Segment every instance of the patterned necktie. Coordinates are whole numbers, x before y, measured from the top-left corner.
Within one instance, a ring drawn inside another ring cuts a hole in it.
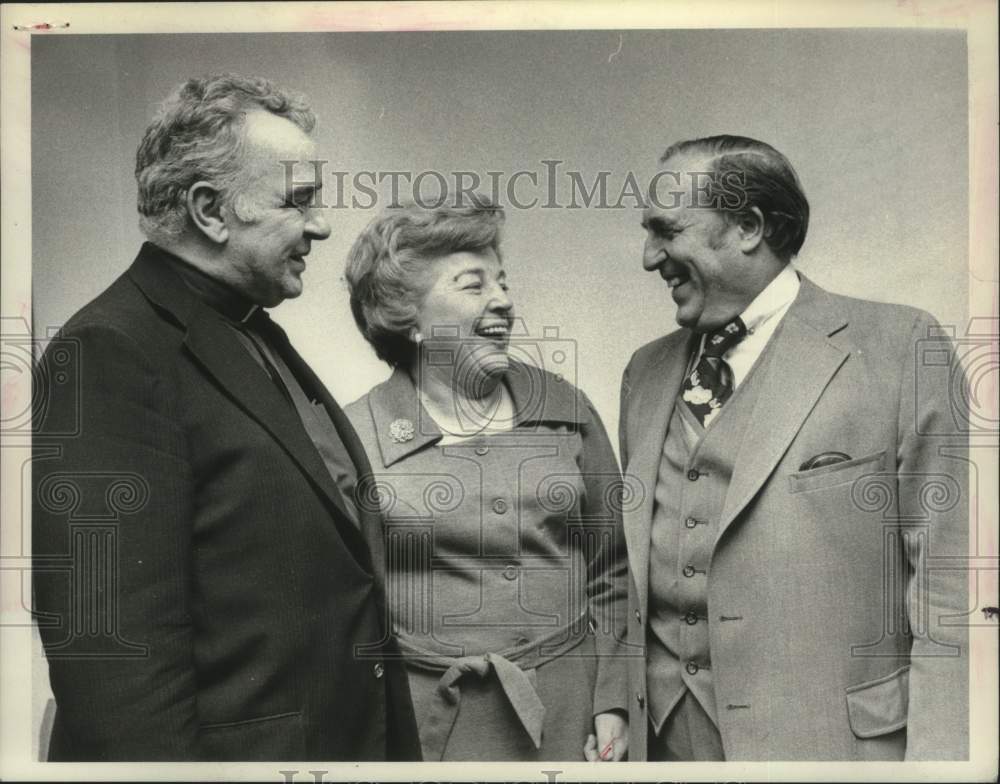
[[[706,336],[703,352],[695,368],[685,380],[683,387],[683,399],[702,425],[706,428],[733,392],[733,378],[732,369],[721,357],[747,336],[747,329],[742,320],[738,317],[731,322]]]

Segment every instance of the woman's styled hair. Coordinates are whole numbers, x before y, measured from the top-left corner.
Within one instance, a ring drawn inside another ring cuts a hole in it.
[[[152,240],[168,243],[183,231],[187,220],[186,197],[188,189],[199,180],[211,181],[219,190],[224,201],[231,203],[245,185],[242,181],[245,118],[252,111],[264,111],[289,120],[308,134],[315,126],[315,117],[303,96],[279,89],[265,79],[243,77],[233,73],[189,79],[162,103],[156,116],[147,129],[137,151],[135,173],[138,185],[137,203],[141,230]]]
[[[394,367],[410,365],[416,348],[409,335],[417,322],[418,312],[431,281],[431,266],[436,259],[459,252],[481,253],[492,249],[499,256],[500,231],[504,218],[503,209],[481,194],[471,192],[461,202],[457,197],[445,206],[428,208],[412,203],[387,208],[364,229],[349,252],[345,275],[349,287],[352,312],[362,334],[373,347],[378,357]]]
[[[733,219],[749,207],[758,207],[765,218],[765,241],[777,256],[787,261],[798,253],[805,240],[809,218],[809,204],[795,170],[785,156],[766,143],[747,137],[728,135],[719,135],[675,143],[668,148],[660,158],[662,164],[674,156],[691,154],[707,158],[713,182],[727,183],[730,188],[735,181],[741,191],[740,206],[735,209],[724,208],[720,211]]]

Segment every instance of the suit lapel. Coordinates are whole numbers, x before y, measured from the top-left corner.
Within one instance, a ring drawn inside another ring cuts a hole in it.
[[[384,548],[382,518],[376,502],[372,503],[370,492],[373,479],[370,462],[362,444],[349,420],[339,405],[319,379],[290,343],[282,330],[278,328],[288,354],[288,362],[294,373],[305,380],[307,388],[314,393],[329,415],[354,466],[358,477],[354,501],[360,520],[360,527],[369,549],[377,576],[384,580]]]
[[[233,331],[206,309],[197,314],[188,326],[185,344],[233,400],[277,440],[329,501],[342,515],[347,516],[340,494],[328,472],[317,449],[309,437],[297,413],[240,343]]]
[[[850,354],[829,340],[829,336],[843,328],[846,323],[842,313],[837,313],[825,292],[804,278],[799,294],[760,360],[766,363],[758,382],[757,398],[749,423],[734,461],[734,470],[724,505],[716,542],[769,478],[829,383]]]
[[[336,511],[333,516],[346,542],[356,554],[364,553],[359,534],[343,504],[340,493],[297,413],[240,342],[232,328],[223,323],[217,314],[197,298],[170,268],[168,261],[157,257],[165,252],[147,242],[128,273],[152,303],[168,313],[186,331],[184,345],[234,402],[276,439],[325,499]]]
[[[679,391],[683,381],[695,335],[686,329],[671,335],[646,370],[639,370],[646,376],[637,382],[628,413],[630,428],[641,428],[641,438],[630,433],[630,441],[637,445],[630,456],[626,473],[636,478],[644,490],[643,501],[637,510],[626,517],[625,532],[630,565],[637,589],[641,615],[646,618],[647,606],[649,555],[651,526],[655,500],[654,494],[657,482],[663,446]]]

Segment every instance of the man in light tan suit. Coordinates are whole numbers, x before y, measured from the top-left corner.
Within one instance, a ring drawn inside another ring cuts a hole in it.
[[[638,349],[626,370],[622,384],[621,455],[625,473],[645,489],[644,499],[624,517],[631,572],[629,638],[647,649],[630,670],[630,760],[859,760],[962,759],[968,756],[966,584],[968,469],[960,408],[949,397],[949,373],[920,359],[929,342],[948,366],[953,349],[929,315],[915,309],[829,294],[798,273],[790,263],[805,239],[810,207],[788,159],[768,145],[745,137],[719,136],[673,144],[660,160],[669,174],[644,214],[644,267],[659,273],[671,289],[681,329]]]

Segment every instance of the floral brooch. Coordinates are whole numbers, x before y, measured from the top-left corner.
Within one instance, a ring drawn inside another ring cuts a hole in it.
[[[414,423],[408,419],[402,418],[393,421],[389,427],[389,432],[393,441],[397,443],[406,443],[414,438]]]

